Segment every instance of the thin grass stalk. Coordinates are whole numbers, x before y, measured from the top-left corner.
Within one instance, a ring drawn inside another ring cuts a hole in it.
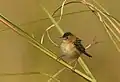
[[[90,9],[92,10],[90,11],[95,11],[93,13],[98,17],[100,21],[103,25],[104,26],[107,33],[108,33],[109,37],[112,41],[119,53],[120,51],[120,49],[117,44],[111,36],[113,36],[108,32],[111,31],[111,32],[120,43],[120,38],[119,37],[111,28],[107,23],[107,22],[103,20],[101,15],[105,16],[103,15],[104,13],[97,8],[92,5],[88,3],[87,2],[88,6],[86,6]],[[113,24],[115,25],[112,21],[110,20],[112,23]],[[109,16],[108,18],[106,14],[106,16],[109,20]],[[101,13],[100,14],[100,12],[101,12]],[[113,25],[113,27],[114,27],[114,26]],[[106,28],[107,28],[107,29],[106,30]],[[117,29],[118,29],[118,28],[117,27]],[[109,30],[108,31],[108,29],[109,29]]]
[[[87,3],[85,3],[87,7],[94,9],[105,17],[111,24],[120,35],[120,31],[117,26],[113,23],[111,19],[99,9],[93,5],[89,3],[85,2]],[[119,38],[118,40],[120,40]]]
[[[115,21],[116,24],[118,24],[119,27],[120,27],[120,21],[115,18],[116,18],[110,15],[110,13],[104,7],[102,7],[102,5],[99,4],[96,0],[92,0],[95,4],[97,4],[102,10],[105,11],[103,12],[105,14],[112,18],[113,21]],[[105,13],[104,12],[105,12]]]
[[[87,66],[82,59],[83,58],[78,58],[78,61],[81,66],[88,75],[92,78],[92,82],[96,82],[96,80],[90,71]],[[66,7],[68,4],[75,3],[83,3],[79,1],[72,1],[64,4]],[[60,9],[61,9],[62,6],[61,6],[57,8],[52,15],[53,16],[54,16],[56,12]],[[48,12],[45,13],[50,14]],[[53,19],[52,18],[52,20],[53,20]],[[54,21],[53,22],[54,24]]]
[[[25,23],[17,25],[19,26],[23,26],[35,23],[41,21],[49,19],[50,18],[41,18],[43,19],[34,20],[36,21],[32,21]],[[72,12],[61,15],[63,16],[72,15],[85,12],[90,12],[90,10],[82,10],[80,11]],[[0,30],[0,33],[11,29],[9,28],[4,29]],[[58,15],[56,16],[52,17],[55,18],[62,16],[60,15]],[[47,30],[47,29],[46,28],[46,30]]]
[[[41,6],[42,8],[47,14],[56,27],[62,36],[64,33],[63,31],[54,19],[49,13],[43,6]]]
[[[17,26],[11,22],[6,18],[2,15],[0,15],[0,22],[4,23],[6,25],[18,34],[26,39],[27,39],[28,42],[32,44],[32,45],[46,54],[50,57],[58,62],[71,70],[75,72],[73,73],[75,73],[82,77],[88,81],[92,82],[92,79],[83,73],[78,70],[77,69],[73,70],[73,67],[65,62],[61,60],[58,60],[54,53],[46,48],[40,44],[38,43],[40,42],[38,42],[32,37],[27,33]]]
[[[61,81],[57,79],[52,77],[51,75],[45,73],[37,72],[25,72],[21,73],[4,73],[0,74],[0,76],[16,76],[17,74],[17,76],[30,75],[41,75],[46,76],[50,78],[51,78],[57,82],[59,82]]]

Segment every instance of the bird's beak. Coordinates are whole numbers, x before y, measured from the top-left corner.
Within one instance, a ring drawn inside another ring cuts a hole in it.
[[[64,37],[61,37],[63,36],[59,37],[61,39]]]
[[[58,38],[62,39],[60,40],[62,40],[66,39],[64,38],[62,36]]]

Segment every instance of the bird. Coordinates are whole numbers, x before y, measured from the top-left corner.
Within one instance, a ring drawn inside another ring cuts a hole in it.
[[[83,41],[70,32],[66,32],[60,37],[62,40],[62,41],[60,45],[60,50],[61,48],[62,53],[61,57],[64,57],[65,56],[71,59],[78,59],[79,58],[81,54],[83,54],[91,58],[92,56],[86,52],[85,48],[82,44],[81,41]]]

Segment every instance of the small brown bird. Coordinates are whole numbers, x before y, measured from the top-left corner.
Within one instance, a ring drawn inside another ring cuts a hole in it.
[[[62,57],[66,56],[71,59],[76,59],[77,58],[82,54],[83,54],[89,57],[93,57],[92,56],[88,54],[85,50],[84,46],[81,44],[81,40],[70,32],[68,32],[64,33],[64,35],[60,38],[62,38],[62,42],[60,46],[61,49],[63,54],[62,54],[61,58]]]

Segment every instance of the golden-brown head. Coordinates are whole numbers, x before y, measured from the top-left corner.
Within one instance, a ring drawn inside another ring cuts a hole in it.
[[[76,39],[76,35],[75,37],[71,32],[65,32],[63,36],[61,37],[64,43],[65,42],[72,42]]]

